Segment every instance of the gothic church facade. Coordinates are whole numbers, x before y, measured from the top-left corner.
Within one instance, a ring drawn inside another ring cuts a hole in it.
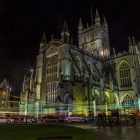
[[[74,114],[83,114],[87,115],[91,114],[95,116],[99,113],[105,112],[108,116],[114,111],[118,110],[120,114],[126,114],[131,113],[138,112],[140,108],[140,93],[139,84],[140,76],[139,72],[140,62],[140,44],[135,41],[134,37],[129,38],[129,48],[127,52],[116,54],[113,48],[113,54],[111,55],[108,32],[108,25],[105,18],[101,19],[99,14],[96,9],[95,21],[91,26],[84,27],[80,18],[78,29],[78,33],[79,45],[77,46],[73,45],[68,28],[68,27],[65,21],[63,29],[61,33],[61,39],[55,39],[52,37],[51,41],[48,42],[44,33],[40,45],[39,53],[37,59],[36,69],[34,79],[32,76],[33,90],[32,97],[25,101],[28,102],[28,108],[26,105],[26,112],[29,111],[28,114],[35,114],[38,116],[41,114],[63,114],[67,115]],[[27,99],[24,90],[21,95],[21,102],[23,102],[22,108],[24,108],[24,102],[22,96]],[[25,113],[21,111],[21,115]],[[31,112],[28,110],[32,110]]]

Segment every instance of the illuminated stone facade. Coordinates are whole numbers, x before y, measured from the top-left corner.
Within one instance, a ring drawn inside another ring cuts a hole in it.
[[[99,14],[96,9],[95,23],[85,28],[82,23],[80,18],[78,29],[78,33],[79,45],[77,46],[73,45],[66,22],[64,24],[63,30],[61,34],[61,39],[59,40],[52,37],[51,41],[47,42],[45,34],[44,33],[40,45],[39,55],[37,57],[37,62],[34,81],[35,85],[35,99],[34,105],[35,109],[35,113],[38,117],[39,114],[51,114],[55,113],[66,114],[84,114],[88,115],[90,113],[95,116],[99,113],[103,112],[109,115],[113,111],[119,111],[120,114],[127,113],[137,112],[139,109],[139,79],[139,69],[140,45],[135,42],[134,38],[129,38],[129,51],[117,54],[116,54],[114,48],[112,56],[110,53],[110,50],[108,34],[108,26],[104,17],[102,24]]]
[[[9,86],[6,79],[4,79],[0,84],[0,116],[5,116],[6,113],[8,113],[10,105],[9,102],[10,97]]]
[[[31,71],[26,75],[24,77],[22,89],[20,97],[19,113],[19,114],[24,116],[25,115],[34,115],[35,109],[35,84],[33,76],[33,70],[29,70]]]
[[[19,112],[19,103],[17,100],[16,102],[13,96],[11,96],[10,91],[11,89],[7,80],[5,78],[0,84],[0,117],[3,117],[17,115]]]

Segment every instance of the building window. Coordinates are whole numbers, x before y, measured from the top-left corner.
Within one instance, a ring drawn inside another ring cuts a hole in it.
[[[124,97],[122,104],[124,109],[126,108],[130,108],[134,107],[134,100],[133,96],[132,96],[128,94]]]
[[[128,64],[125,62],[124,62],[120,65],[119,70],[119,72],[120,76],[119,74],[120,78],[120,86],[123,87],[130,87],[132,85],[131,80],[130,68]]]

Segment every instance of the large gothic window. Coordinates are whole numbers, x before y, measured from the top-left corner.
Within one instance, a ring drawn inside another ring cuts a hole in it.
[[[128,64],[125,62],[124,62],[120,65],[119,70],[120,82],[120,86],[123,87],[130,87],[132,85],[131,80],[130,68]]]
[[[47,83],[46,87],[47,89],[46,88],[47,94],[47,102],[52,104],[55,103],[57,95],[57,89],[56,91],[57,85],[57,75],[58,69],[57,67],[58,55],[54,55],[52,56],[47,58],[47,65],[46,69],[47,67],[46,72],[47,72],[46,77],[46,85]]]

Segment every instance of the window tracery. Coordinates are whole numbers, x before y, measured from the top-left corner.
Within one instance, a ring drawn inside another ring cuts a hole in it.
[[[120,84],[121,87],[130,87],[132,85],[131,80],[130,68],[128,64],[125,62],[124,62],[120,65],[119,70]]]

